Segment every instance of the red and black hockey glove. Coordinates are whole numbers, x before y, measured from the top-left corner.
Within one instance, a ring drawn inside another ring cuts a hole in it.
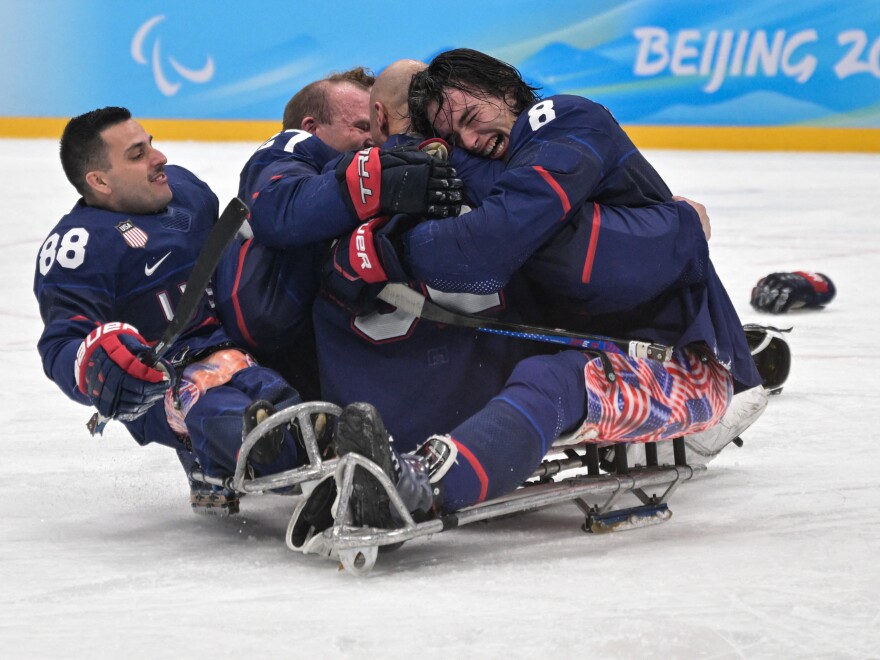
[[[323,270],[322,286],[325,293],[348,311],[357,316],[374,312],[381,304],[375,297],[388,281],[407,281],[411,279],[404,268],[398,255],[402,248],[398,243],[401,235],[417,221],[410,217],[402,214],[390,219],[386,217],[376,218],[361,225],[352,234],[339,240],[331,250],[330,258],[326,261]]]
[[[171,380],[171,367],[163,361],[160,368],[149,367],[138,358],[148,351],[149,347],[134,327],[124,323],[112,322],[98,327],[87,336],[78,349],[75,367],[76,382],[81,392],[87,395],[103,417],[127,421],[133,420],[146,413],[153,404],[164,396]]]
[[[388,216],[401,213],[427,218],[440,218],[457,215],[461,207],[463,184],[452,167],[444,161],[414,147],[401,147],[386,151],[372,147],[343,156],[336,167],[336,175],[341,185],[343,199],[359,220],[363,221],[383,215]]]
[[[773,273],[761,279],[753,289],[751,296],[751,304],[755,309],[778,314],[799,308],[822,308],[834,298],[836,289],[830,278],[820,273],[797,271],[788,273],[784,272]]]

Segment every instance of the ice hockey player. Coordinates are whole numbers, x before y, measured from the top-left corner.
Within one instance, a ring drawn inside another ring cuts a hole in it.
[[[410,116],[418,131],[447,137],[467,150],[505,163],[505,169],[478,210],[445,223],[428,222],[417,225],[399,242],[407,270],[444,291],[491,287],[520,266],[538,286],[546,324],[615,336],[649,339],[680,348],[698,342],[711,347],[716,360],[730,368],[737,392],[744,392],[761,384],[742,325],[708,255],[709,224],[701,212],[699,224],[682,219],[677,233],[657,219],[632,219],[606,205],[645,206],[658,199],[670,200],[668,188],[604,107],[580,97],[559,95],[540,100],[512,66],[477,51],[459,49],[437,55],[428,68],[414,76],[410,89]],[[466,260],[481,246],[492,245],[492,250],[481,249],[476,265]],[[752,393],[766,405],[766,393],[759,390]],[[751,420],[759,412],[749,405]]]
[[[251,207],[250,227],[257,237],[245,236],[238,241],[231,259],[225,260],[217,271],[216,298],[218,315],[231,336],[263,362],[279,370],[307,400],[320,398],[310,307],[318,285],[321,259],[330,239],[351,229],[354,222],[339,196],[333,173],[319,177],[325,165],[345,151],[371,147],[368,101],[374,76],[362,66],[309,83],[291,97],[283,110],[282,131],[266,140],[250,157],[241,172],[238,196]]]
[[[382,235],[389,223],[358,230],[373,244],[368,252],[379,257],[369,271],[356,261],[353,268],[365,281],[416,278],[443,291],[496,291],[528,259],[575,217],[591,219],[578,259],[572,249],[561,253],[566,283],[547,277],[545,292],[575,312],[566,320],[615,330],[607,334],[647,338],[677,346],[673,363],[662,366],[610,355],[617,378],[605,380],[602,360],[573,351],[528,359],[517,368],[504,390],[481,411],[451,432],[452,441],[434,438],[412,456],[460,456],[453,464],[442,459],[433,479],[447,471],[442,507],[445,512],[508,492],[529,475],[556,436],[581,424],[583,434],[605,440],[647,441],[701,432],[716,424],[726,409],[734,387],[750,390],[761,383],[739,320],[708,259],[707,232],[696,219],[683,219],[671,242],[657,240],[650,225],[635,229],[635,243],[625,216],[602,226],[601,207],[584,203],[597,194],[612,202],[638,206],[671,199],[667,187],[603,108],[579,97],[552,97],[539,102],[512,67],[474,51],[461,50],[439,55],[424,72],[415,75],[410,91],[411,118],[422,133],[436,133],[479,155],[505,161],[506,169],[480,207],[466,215],[437,222],[422,222],[400,236]],[[350,413],[367,421],[350,425],[368,431],[347,435],[341,423],[337,452],[361,452],[384,466],[409,464],[411,459],[391,460],[384,428],[372,407]],[[387,508],[369,475],[360,474],[355,483],[370,511],[358,519],[370,526],[387,521]],[[623,295],[642,297],[637,304],[599,310],[594,318],[584,300],[606,301],[605,283]],[[406,469],[385,469],[407,493]],[[657,258],[659,248],[682,251],[676,259]],[[423,505],[430,489],[417,488]],[[385,521],[374,519],[375,511],[384,511]],[[433,467],[412,472],[430,476]],[[626,279],[623,285],[613,283],[616,276]],[[569,277],[575,267],[580,278]]]
[[[721,360],[730,361],[731,345],[737,350],[738,369],[746,379],[756,377],[741,326],[721,287],[713,307],[691,304],[689,290],[705,280],[706,286],[720,287],[709,261],[705,235],[709,223],[682,205],[657,204],[654,200],[671,198],[664,183],[603,108],[578,97],[565,98],[572,107],[586,106],[574,128],[560,119],[561,129],[553,134],[554,121],[542,120],[540,137],[531,137],[526,112],[520,117],[523,164],[506,162],[506,171],[491,170],[492,184],[477,181],[478,170],[452,158],[466,174],[466,195],[478,203],[483,201],[472,190],[493,191],[488,203],[458,218],[418,224],[408,233],[397,228],[413,226],[409,219],[367,222],[358,236],[390,279],[415,282],[420,271],[433,279],[423,283],[428,293],[449,303],[462,294],[470,295],[471,312],[480,298],[490,298],[525,261],[522,271],[544,284],[545,316],[556,326],[592,331],[601,322],[606,333],[644,326],[661,305],[669,315],[698,308],[703,317],[715,312],[729,316],[715,325],[730,336],[721,338]],[[414,344],[427,324],[381,312],[355,318],[318,300],[315,324],[323,322],[321,354],[326,391],[342,404],[365,399],[377,405],[404,449],[413,447],[412,430],[435,415],[408,404],[393,404],[406,399],[389,388],[366,397],[369,378],[345,378],[331,365],[334,359],[377,376],[384,382],[406,382],[408,391],[421,391],[418,381],[420,352],[442,348],[450,365],[458,353],[450,339],[418,349]],[[350,258],[350,242],[337,245],[327,283],[335,301],[358,302],[358,281],[383,281]],[[533,93],[510,67],[492,60],[488,79],[513,88],[516,98],[533,99]],[[596,134],[609,162],[622,164],[609,168],[600,186],[587,172],[596,168],[595,152],[582,144]],[[622,209],[589,203],[590,195],[622,201],[643,209]],[[670,331],[654,330],[655,340],[674,345],[681,338],[679,325]],[[401,355],[410,355],[414,364],[391,375]],[[544,162],[536,164],[529,157],[538,147],[529,143],[539,143]],[[524,238],[543,222],[547,226],[529,242]],[[485,404],[486,398],[465,397],[469,406]],[[394,342],[409,342],[409,349],[394,351]],[[571,132],[583,131],[584,140],[568,140]],[[444,378],[432,378],[430,388],[443,387]],[[461,387],[474,389],[479,381],[470,378]],[[563,210],[580,199],[563,223]],[[362,334],[360,348],[352,340],[351,332]],[[486,62],[477,57],[475,67],[482,74]],[[494,355],[488,351],[479,364],[491,363]],[[427,361],[437,373],[442,361]],[[503,162],[470,157],[487,165]],[[555,237],[539,249],[537,245],[555,232]],[[510,296],[502,296],[496,304],[510,304]],[[705,321],[701,330],[715,332]],[[431,69],[414,76],[416,82]],[[566,142],[581,146],[583,154]]]
[[[375,78],[360,67],[311,83],[295,94],[285,108],[282,132],[268,139],[252,156],[241,171],[239,196],[250,205],[253,240],[242,240],[236,257],[218,272],[218,310],[234,338],[255,352],[269,364],[276,365],[309,398],[317,397],[311,327],[312,304],[318,288],[322,259],[330,240],[353,230],[361,221],[355,200],[375,198],[376,209],[391,212],[402,210],[438,217],[459,209],[453,170],[436,163],[416,149],[387,153],[374,149],[370,135],[369,92]],[[374,176],[375,191],[361,189],[358,182],[361,169]]]
[[[212,477],[231,476],[241,446],[245,410],[269,412],[301,402],[298,393],[273,370],[258,366],[248,354],[236,348],[216,317],[209,290],[190,324],[160,362],[151,367],[140,360],[168,325],[201,247],[218,217],[218,200],[208,186],[187,170],[170,164],[152,144],[152,138],[124,107],[105,107],[71,118],[61,138],[60,155],[65,174],[82,197],[50,232],[37,256],[34,290],[45,326],[38,345],[45,372],[70,399],[95,407],[102,418],[120,420],[139,444],[158,443],[175,449],[189,474],[196,466]],[[258,476],[297,466],[301,460],[289,430],[258,443],[251,456],[251,467]],[[193,483],[193,505],[215,504],[211,490]],[[236,501],[220,501],[220,505],[235,509]]]
[[[364,284],[350,268],[348,251],[328,260],[325,269],[328,280],[315,304],[314,313],[323,397],[341,405],[367,399],[383,412],[401,447],[415,448],[434,428],[451,428],[477,411],[500,390],[516,363],[535,352],[531,343],[420,320],[377,303],[363,291]],[[408,90],[412,75],[427,65],[416,60],[406,59],[393,62],[380,73],[370,93],[370,121],[374,144],[384,149],[402,145],[418,145],[422,140],[409,137]],[[513,281],[502,291],[486,295],[450,294],[441,296],[445,305],[511,321],[522,320],[520,310],[528,308],[531,295],[524,283]],[[347,238],[337,244],[336,251],[350,246]],[[414,398],[414,393],[430,391],[432,396]]]

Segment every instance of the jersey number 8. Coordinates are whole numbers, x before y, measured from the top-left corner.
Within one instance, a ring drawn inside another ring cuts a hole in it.
[[[553,100],[544,100],[531,107],[528,111],[530,126],[534,132],[544,125],[556,118]]]

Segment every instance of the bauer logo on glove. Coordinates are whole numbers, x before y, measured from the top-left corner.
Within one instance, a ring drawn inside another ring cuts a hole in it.
[[[834,298],[836,289],[830,278],[820,273],[802,271],[773,273],[761,279],[752,290],[751,305],[758,310],[777,314],[800,308],[822,308]]]
[[[157,401],[163,398],[172,378],[171,365],[161,360],[154,368],[145,364],[138,358],[149,351],[147,343],[134,327],[126,323],[112,322],[99,326],[88,335],[79,346],[75,366],[75,379],[80,391],[88,396],[101,415],[106,418],[131,421],[143,415]]]

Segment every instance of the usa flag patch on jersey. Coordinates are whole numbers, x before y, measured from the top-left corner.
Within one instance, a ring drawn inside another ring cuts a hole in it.
[[[130,218],[117,224],[116,228],[122,235],[127,244],[133,248],[144,248],[148,240],[148,235],[142,230],[134,225]]]

